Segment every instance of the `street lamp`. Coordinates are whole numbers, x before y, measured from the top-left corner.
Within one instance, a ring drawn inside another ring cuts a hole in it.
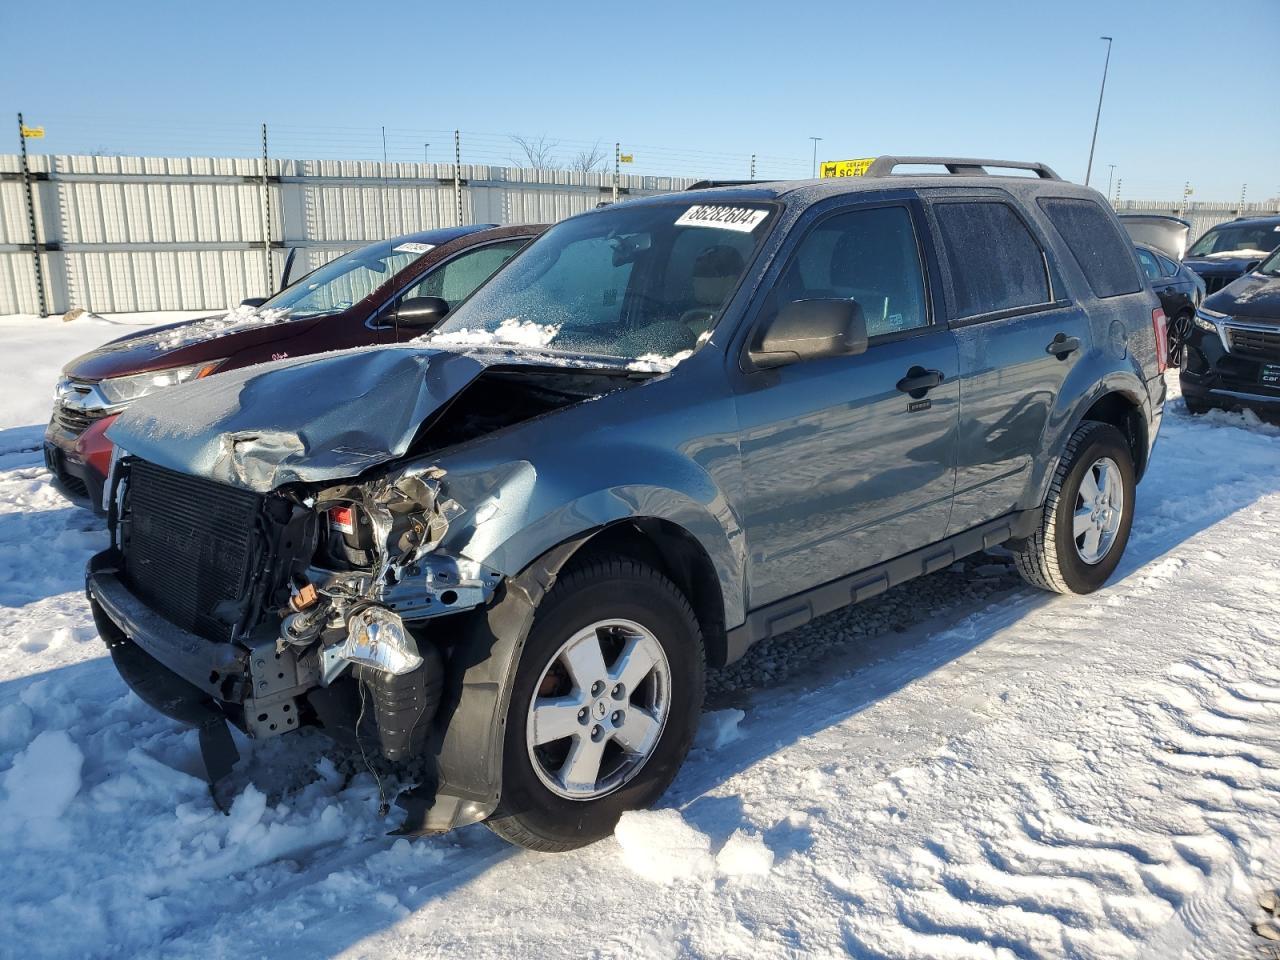
[[[813,141],[813,177],[817,178],[818,171],[817,164],[817,143],[824,138],[818,137],[810,137],[811,141]]]
[[[1099,38],[1105,40],[1108,44],[1103,74],[1095,120],[1086,174],[1086,187],[1090,183],[1092,163],[1094,154],[1102,104],[1109,64],[1109,60],[1113,38],[1108,36],[1104,36]]]

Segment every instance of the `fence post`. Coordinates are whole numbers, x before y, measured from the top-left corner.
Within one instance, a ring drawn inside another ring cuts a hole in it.
[[[271,203],[270,198],[268,137],[267,126],[265,122],[261,125],[262,145],[262,189],[264,209],[264,231],[263,236],[265,296],[269,298],[273,292],[273,272],[271,260]]]
[[[27,152],[25,127],[23,115],[20,111],[17,116],[20,138],[21,171],[24,187],[29,227],[31,239],[39,316],[43,318],[49,315],[44,283],[43,272],[40,253],[40,243],[37,231],[33,190]]]
[[[456,216],[456,225],[461,227],[463,219],[463,209],[460,174],[460,130],[455,130],[454,138],[455,144],[454,185]]]

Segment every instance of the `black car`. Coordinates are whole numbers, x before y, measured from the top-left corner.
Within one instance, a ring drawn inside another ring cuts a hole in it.
[[[1208,293],[1215,293],[1236,279],[1253,270],[1280,244],[1280,215],[1265,217],[1241,218],[1213,227],[1196,241],[1187,252],[1183,262],[1204,279]]]
[[[1182,347],[1192,329],[1196,309],[1205,297],[1204,281],[1191,269],[1166,255],[1155,247],[1135,242],[1135,250],[1139,261],[1159,298],[1168,321],[1169,355],[1171,365],[1180,363]]]
[[[1253,270],[1204,300],[1195,314],[1180,363],[1180,380],[1186,405],[1192,413],[1202,413],[1213,407],[1251,408],[1261,412],[1280,413],[1280,249]]]

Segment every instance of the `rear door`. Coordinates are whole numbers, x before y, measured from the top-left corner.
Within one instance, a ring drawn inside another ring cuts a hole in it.
[[[949,322],[958,347],[961,383],[956,488],[948,532],[955,534],[1030,504],[1033,463],[1042,448],[1044,434],[1064,381],[1091,344],[1087,313],[1057,295],[1044,243],[1031,223],[1007,196],[990,190],[968,196],[940,191],[929,207],[945,266],[944,277]]]
[[[799,239],[765,279],[767,293],[754,319],[756,329],[789,301],[816,298],[857,299],[867,320],[870,346],[863,355],[817,359],[773,369],[734,373],[735,403],[739,420],[743,487],[738,507],[749,548],[750,605],[755,608],[939,540],[947,523],[954,480],[958,386],[956,347],[947,327],[934,323],[920,240],[921,208],[914,200],[888,204],[844,205],[813,212],[809,224],[793,228]],[[899,388],[900,381],[923,371],[937,371],[941,383],[914,396]]]

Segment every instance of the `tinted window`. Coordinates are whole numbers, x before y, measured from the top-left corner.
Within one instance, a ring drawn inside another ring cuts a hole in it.
[[[1101,298],[1133,293],[1141,289],[1141,284],[1133,265],[1129,242],[1114,225],[1111,218],[1100,205],[1090,200],[1059,198],[1041,198],[1038,202],[1067,244],[1094,294]]]
[[[1161,270],[1162,275],[1166,277],[1171,277],[1177,275],[1178,271],[1178,265],[1171,260],[1165,257],[1157,255]]]
[[[824,298],[856,300],[862,309],[870,336],[889,334],[924,326],[927,322],[923,277],[915,235],[909,212],[903,207],[889,207],[838,214],[819,223],[801,241],[775,288],[772,309],[796,300]]]
[[[1144,271],[1149,278],[1153,280],[1161,278],[1161,270],[1155,255],[1141,248],[1137,248],[1136,253]]]
[[[444,266],[433,271],[404,294],[405,298],[432,296],[442,298],[453,307],[465,299],[523,246],[527,242],[524,238],[487,245],[464,253],[447,262]]]
[[[1047,303],[1051,299],[1043,254],[1037,241],[1014,210],[1003,202],[940,202],[934,207],[942,242],[950,264],[958,317],[967,317]]]

